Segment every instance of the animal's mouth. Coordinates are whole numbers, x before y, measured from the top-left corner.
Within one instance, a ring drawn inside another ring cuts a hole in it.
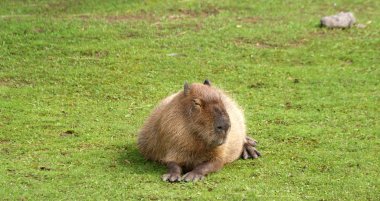
[[[227,136],[226,135],[222,136],[220,135],[216,135],[209,143],[209,144],[211,147],[215,147],[220,146],[226,143]]]
[[[225,142],[225,138],[221,138],[217,140],[216,143],[217,146],[223,145]]]

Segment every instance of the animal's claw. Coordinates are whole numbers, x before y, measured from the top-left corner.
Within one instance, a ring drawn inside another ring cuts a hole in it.
[[[252,158],[257,158],[261,156],[261,153],[255,148],[257,144],[257,141],[247,136],[246,137],[246,141],[243,146],[243,150],[242,153],[241,158],[245,159]]]
[[[162,174],[162,179],[163,181],[174,182],[178,182],[182,180],[180,179],[182,179],[180,174],[172,173],[168,173],[163,175]]]
[[[182,178],[184,181],[188,182],[193,181],[191,182],[196,182],[204,179],[205,178],[204,175],[201,174],[196,172],[191,171],[191,172],[186,173]]]

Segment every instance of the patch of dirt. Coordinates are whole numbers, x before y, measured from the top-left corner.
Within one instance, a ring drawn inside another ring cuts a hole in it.
[[[35,174],[29,173],[25,175],[25,177],[32,178],[37,180],[41,180],[43,179],[39,176]]]
[[[287,43],[287,46],[292,47],[298,47],[306,44],[314,40],[320,40],[321,38],[332,37],[336,37],[339,35],[345,34],[348,33],[341,30],[327,29],[322,29],[318,27],[319,28],[312,29],[308,32],[304,33],[303,35],[296,39],[292,40]]]
[[[295,84],[296,84],[300,83],[300,79],[298,78],[294,78],[290,76],[287,78],[287,79],[291,81]]]
[[[206,7],[202,9],[199,11],[188,9],[170,9],[169,11],[180,16],[185,17],[206,17],[214,15],[218,15],[221,11],[222,10],[216,7],[210,6],[206,6]]]
[[[34,27],[33,32],[38,33],[42,33],[46,32],[43,28],[37,27],[39,28],[35,28]]]
[[[130,14],[114,16],[106,16],[105,18],[108,22],[112,23],[114,22],[131,21],[153,21],[157,19],[156,17],[151,14],[143,13],[139,13],[141,14]]]
[[[285,105],[285,109],[291,109],[292,107],[292,106],[291,102],[286,102]]]
[[[108,56],[109,55],[109,51],[105,50],[84,50],[86,51],[81,51],[80,54],[82,56],[86,56],[99,58],[103,58]]]
[[[88,20],[93,16],[85,15],[80,15],[76,16],[83,20]]]
[[[179,32],[177,34],[177,35],[181,35],[185,33],[187,31],[193,31],[197,32],[201,30],[203,27],[204,26],[200,23],[184,23],[172,24],[163,26],[159,23],[155,23],[156,27],[160,30],[171,30]]]
[[[282,46],[283,45],[270,43],[263,41],[262,41],[255,39],[243,37],[238,37],[233,40],[236,46],[242,46],[246,45],[251,46],[258,48],[281,48]]]
[[[246,23],[255,24],[262,20],[261,18],[257,16],[254,16],[252,17],[238,18],[238,21],[241,22]]]
[[[283,125],[286,126],[290,124],[284,120],[277,118],[273,120],[267,120],[266,123],[269,124]]]
[[[173,30],[176,32],[173,34],[181,35],[185,34],[187,30],[192,31],[199,32],[203,27],[202,19],[207,17],[212,16],[218,15],[222,10],[218,8],[213,6],[205,6],[202,10],[180,9],[169,9],[167,13],[163,15],[159,15],[142,11],[138,13],[134,13],[111,16],[105,16],[81,15],[77,15],[73,16],[86,21],[93,19],[98,20],[104,20],[109,23],[135,22],[139,21],[143,21],[148,23],[155,27],[159,30]],[[128,38],[134,38],[138,37],[142,34],[140,33],[129,29],[125,35]],[[166,33],[157,33],[161,36],[165,36],[168,34]],[[167,21],[174,23],[168,25]]]
[[[256,42],[255,46],[258,48],[274,48],[281,47],[281,45],[274,44],[268,43],[264,41],[260,41],[262,42]]]
[[[351,58],[339,58],[340,62],[341,60],[341,65],[344,66],[348,66],[353,64],[354,62],[355,61]]]
[[[186,18],[190,16],[182,14],[181,14],[172,14],[174,15],[170,15],[166,17],[164,17],[170,20],[181,20]]]
[[[102,147],[104,145],[97,143],[82,143],[77,146],[77,147],[79,151],[87,150],[90,149]]]
[[[5,154],[9,154],[10,152],[11,151],[7,148],[3,148],[2,150],[1,148],[1,152]]]
[[[290,41],[286,44],[286,46],[291,47],[299,47],[303,45],[308,43],[310,40],[306,38],[303,37],[303,38],[298,39]]]
[[[142,34],[136,31],[130,30],[126,30],[125,35],[123,35],[127,38],[137,38],[141,36]]]
[[[198,32],[202,30],[203,28],[203,24],[202,20],[196,21],[198,22],[181,21],[170,23],[162,24],[160,21],[152,25],[157,29],[156,34],[156,35],[160,37],[166,37],[176,35],[176,36],[180,36],[185,34],[188,32]]]
[[[3,86],[17,88],[28,86],[31,86],[33,83],[31,81],[22,79],[15,79],[4,77],[6,78],[0,78],[0,86]]]
[[[150,22],[154,21],[158,21],[159,18],[158,18],[152,14],[150,14],[145,12],[142,12],[138,13],[131,14],[113,15],[104,16],[100,15],[92,15],[88,14],[74,15],[72,16],[74,17],[82,19],[83,21],[96,20],[104,20],[110,23],[126,22],[135,21],[150,21]]]
[[[331,167],[328,166],[324,164],[322,165],[318,168],[321,173],[328,172],[332,171],[331,170]]]
[[[60,154],[64,156],[70,156],[71,154],[69,152],[65,151],[61,151]]]
[[[322,37],[330,36],[334,37],[337,34],[335,30],[328,31],[319,29],[315,29],[298,37],[295,39],[291,39],[287,41],[283,42],[277,42],[260,38],[260,39],[244,37],[237,37],[231,40],[237,46],[249,46],[257,48],[295,48],[303,46],[308,44],[310,41],[317,40]]]
[[[290,136],[292,137],[288,137],[280,140],[283,142],[289,144],[300,144],[302,145],[315,147],[319,145],[319,141],[317,139],[311,138],[307,138],[300,136]]]
[[[256,89],[265,87],[265,84],[264,83],[259,81],[259,82],[254,83],[249,85],[248,88],[255,88]]]
[[[39,170],[44,171],[51,171],[51,168],[45,166],[41,166],[40,165]]]
[[[76,137],[79,135],[73,130],[68,130],[60,134],[61,137]]]
[[[295,109],[302,109],[302,106],[298,105],[295,105],[290,102],[285,102],[284,107],[286,110]]]
[[[0,144],[7,144],[11,142],[10,140],[6,139],[0,139]]]
[[[7,170],[6,168],[7,172],[11,173],[15,173],[17,171],[14,169],[10,169],[8,168]]]
[[[219,14],[221,11],[222,10],[218,8],[213,6],[206,6],[206,7],[198,11],[199,10],[183,9],[169,9],[169,14],[167,15],[162,17],[161,20],[163,20],[167,19],[171,21],[175,21],[186,20],[196,18],[206,18],[210,16],[214,16]]]
[[[53,10],[57,11],[66,12],[68,8],[68,2],[64,1],[61,1],[57,2],[51,2],[45,5],[44,7],[47,11],[51,11]]]

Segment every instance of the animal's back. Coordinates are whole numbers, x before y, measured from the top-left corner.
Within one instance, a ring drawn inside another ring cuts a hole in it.
[[[148,118],[144,124],[144,125],[140,131],[138,137],[138,147],[141,153],[147,158],[152,160],[159,161],[163,154],[166,150],[166,147],[162,146],[163,144],[163,139],[159,137],[161,137],[159,128],[161,127],[160,123],[162,122],[162,118],[167,112],[167,108],[177,94],[172,94],[161,101],[157,107],[153,111]]]

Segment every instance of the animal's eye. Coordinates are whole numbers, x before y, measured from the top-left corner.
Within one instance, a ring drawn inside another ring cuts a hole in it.
[[[194,99],[192,100],[194,104],[194,105],[198,106],[202,106],[202,103],[200,99]]]

